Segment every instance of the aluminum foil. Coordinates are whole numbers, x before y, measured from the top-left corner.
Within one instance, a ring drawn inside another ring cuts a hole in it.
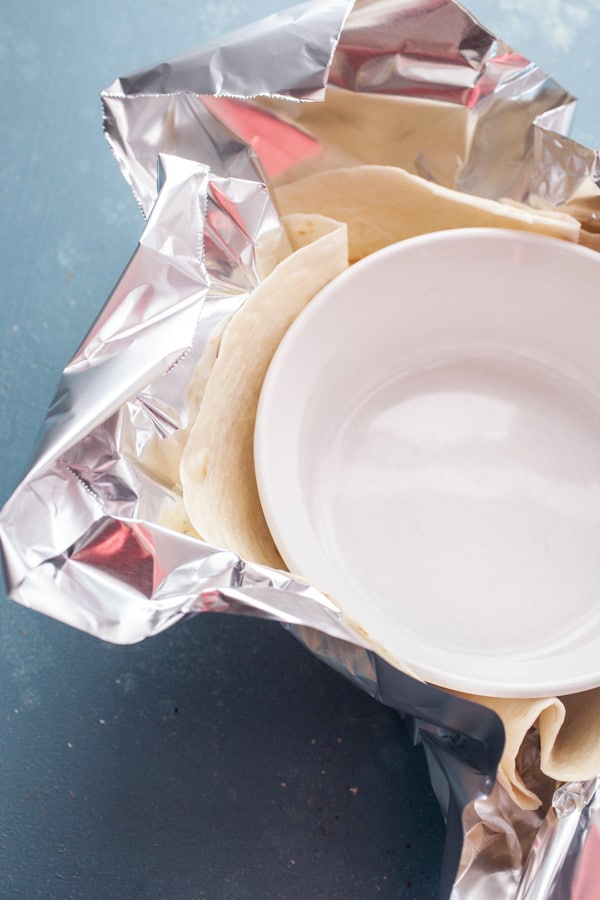
[[[148,221],[130,263],[60,380],[28,474],[0,514],[0,537],[9,591],[14,599],[104,639],[125,644],[147,638],[191,614],[210,611],[259,616],[282,621],[314,653],[402,715],[425,750],[433,785],[448,824],[440,896],[455,898],[592,898],[600,880],[597,852],[600,800],[596,782],[560,786],[547,813],[523,813],[494,781],[503,745],[502,724],[493,713],[391,668],[347,629],[335,605],[319,592],[284,573],[254,565],[173,528],[180,506],[178,487],[161,466],[161,448],[185,432],[191,411],[185,391],[213,330],[239,307],[261,278],[261,250],[280,227],[266,184],[298,165],[373,162],[399,164],[439,182],[469,192],[573,210],[593,234],[600,215],[598,154],[565,138],[575,99],[527,60],[481,27],[459,4],[448,0],[319,0],[280,13],[187,56],[118,79],[103,95],[106,136]],[[445,128],[422,129],[404,146],[396,134],[379,136],[374,108],[389,103],[427,102]],[[326,94],[361,111],[360,129],[377,138],[358,150],[351,133],[333,138],[318,117]]]

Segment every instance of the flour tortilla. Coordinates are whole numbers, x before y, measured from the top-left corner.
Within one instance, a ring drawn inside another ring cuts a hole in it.
[[[557,783],[591,779],[600,773],[600,688],[568,696],[537,699],[503,699],[461,694],[465,698],[489,707],[499,715],[505,727],[506,742],[498,773],[498,779],[510,797],[523,809],[537,809],[541,804],[541,797],[525,780],[518,764],[521,749],[531,729],[536,727],[539,733],[539,770],[549,779],[551,788]]]
[[[581,223],[581,228],[580,243],[585,246],[596,251],[600,251],[600,225],[598,207],[598,197],[593,197],[580,200],[576,198],[560,207],[560,210],[571,215]]]
[[[409,237],[441,230],[470,227],[495,227],[535,232],[575,242],[579,239],[580,225],[577,220],[566,214],[533,210],[521,205],[500,202],[468,195],[433,183],[401,169],[388,166],[368,165],[317,173],[274,189],[276,202],[283,215],[295,212],[317,213],[346,223],[348,227],[350,260],[356,261],[379,249]]]
[[[211,334],[195,367],[185,396],[186,424],[165,439],[155,434],[144,452],[142,464],[154,477],[158,477],[170,489],[170,493],[166,495],[158,521],[163,527],[198,538],[198,534],[190,521],[181,495],[180,472],[181,457],[199,410],[209,377],[217,357],[222,336],[230,317],[226,316],[220,321]]]
[[[277,120],[288,122],[308,134],[321,145],[321,151],[295,164],[277,177],[275,184],[289,182],[314,172],[346,166],[368,164],[398,166],[410,172],[418,172],[417,165],[425,165],[437,182],[450,186],[454,185],[470,153],[477,119],[466,106],[423,97],[406,97],[390,94],[363,93],[334,86],[329,84],[324,101],[317,103],[295,103],[273,98],[257,98],[252,102],[275,115]],[[439,145],[443,134],[443,148]]]
[[[199,411],[209,377],[219,352],[222,335],[230,320],[230,314],[219,321],[211,333],[195,367],[186,392],[185,403],[185,425],[166,438],[155,433],[145,448],[140,463],[151,475],[172,490],[165,497],[158,521],[163,527],[195,537],[200,537],[189,519],[182,495],[180,472],[182,454]],[[307,241],[308,229],[315,224],[312,218],[300,217],[298,227],[303,235],[295,235],[292,226],[287,230],[280,227],[272,229],[261,236],[255,248],[257,272],[260,281],[264,280],[280,262],[293,252],[292,242],[297,245],[300,238]]]
[[[181,492],[180,471],[182,453],[199,410],[209,377],[219,352],[222,335],[231,317],[227,315],[222,318],[212,330],[195,367],[186,391],[185,402],[185,424],[167,438],[155,433],[143,451],[141,463],[150,474],[177,492]],[[255,247],[255,258],[258,278],[262,282],[281,261],[294,251],[288,232],[284,228],[276,227],[261,235]],[[167,503],[159,523],[172,529],[192,534],[194,530],[190,524],[182,504]],[[306,216],[301,221],[306,223]]]
[[[280,263],[252,294],[228,324],[221,338],[218,354],[208,378],[198,413],[183,453],[180,472],[184,503],[191,523],[204,540],[233,551],[248,560],[280,569],[286,568],[271,536],[262,511],[255,478],[253,448],[255,419],[260,390],[271,359],[283,336],[302,309],[330,281],[348,266],[347,230],[344,225],[319,216],[296,215],[283,220],[292,253]]]
[[[284,219],[286,236],[273,256],[275,268],[227,325],[214,355],[203,370],[199,411],[183,453],[181,475],[185,506],[192,525],[203,539],[231,550],[245,558],[276,568],[285,568],[263,517],[254,474],[253,440],[257,403],[266,371],[281,338],[301,310],[320,289],[346,267],[348,248],[346,229],[335,219],[347,223],[351,259],[358,259],[390,243],[417,234],[448,228],[475,226],[495,226],[539,232],[577,242],[580,224],[568,216],[540,213],[518,206],[471,197],[437,186],[408,173],[383,166],[364,166],[314,175],[275,190],[280,207],[288,215]],[[467,695],[468,699],[497,711],[504,724],[507,741],[497,777],[509,796],[523,809],[537,809],[542,802],[538,782],[532,784],[520,767],[521,750],[533,728],[539,731],[539,769],[552,789],[556,782],[590,778],[600,771],[600,689],[564,698],[509,700]]]

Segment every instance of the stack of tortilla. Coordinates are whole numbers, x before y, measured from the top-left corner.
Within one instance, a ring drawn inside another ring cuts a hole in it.
[[[452,228],[499,227],[540,233],[575,242],[580,241],[580,223],[566,214],[539,212],[524,206],[468,196],[393,166],[364,165],[318,172],[271,188],[282,218],[281,239],[269,273],[210,344],[190,390],[193,423],[173,452],[177,462],[181,453],[180,481],[187,520],[183,528],[248,560],[276,568],[286,568],[262,513],[254,470],[253,446],[256,411],[262,384],[274,352],[291,323],[316,294],[350,264],[383,247],[415,235]],[[536,809],[545,798],[544,786],[553,788],[557,782],[588,779],[600,772],[600,689],[562,698],[510,700],[473,696],[469,698],[495,709],[505,724],[506,744],[498,778],[513,799],[524,809]],[[533,769],[524,750],[533,747]]]

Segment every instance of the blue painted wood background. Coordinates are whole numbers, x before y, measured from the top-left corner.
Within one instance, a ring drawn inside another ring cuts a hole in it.
[[[421,750],[412,746],[399,720],[311,657],[275,624],[207,615],[129,649],[110,646],[0,598],[0,896],[5,900],[241,900],[327,898],[426,898],[436,896],[444,826],[431,791]],[[0,502],[17,484],[60,372],[126,264],[142,227],[140,214],[102,135],[99,92],[116,77],[159,59],[165,59],[288,4],[274,0],[109,0],[3,1],[0,18],[1,128],[0,224],[2,271],[0,318]],[[482,21],[583,99],[573,133],[586,144],[600,146],[600,104],[596,90],[600,5],[598,1],[478,0],[470,6]]]

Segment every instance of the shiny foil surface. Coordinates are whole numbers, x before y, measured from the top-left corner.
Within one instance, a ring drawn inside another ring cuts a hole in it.
[[[45,422],[30,471],[0,514],[0,535],[10,595],[18,601],[108,641],[130,643],[152,636],[187,616],[207,611],[251,615],[281,621],[314,653],[383,703],[399,711],[426,752],[432,783],[448,824],[440,895],[458,900],[485,898],[593,898],[600,882],[600,792],[596,781],[559,786],[548,811],[523,813],[494,781],[504,739],[501,722],[492,712],[398,672],[358,642],[329,598],[286,574],[252,564],[172,527],[181,504],[177,488],[161,469],[161,448],[185,432],[190,414],[186,396],[191,374],[215,330],[238,308],[261,279],[261,249],[278,229],[278,218],[266,184],[325,149],[323,134],[310,126],[310,111],[324,99],[326,88],[376,104],[392,97],[407,103],[425,100],[452,116],[451,140],[440,147],[440,132],[417,139],[409,164],[416,173],[471,193],[569,209],[595,235],[600,214],[600,166],[597,153],[566,138],[576,100],[533,64],[481,27],[460,4],[448,0],[318,0],[279,13],[186,56],[119,78],[103,94],[105,134],[148,221],[129,265],[64,373]],[[385,157],[387,139],[375,133],[369,161],[403,164]]]

